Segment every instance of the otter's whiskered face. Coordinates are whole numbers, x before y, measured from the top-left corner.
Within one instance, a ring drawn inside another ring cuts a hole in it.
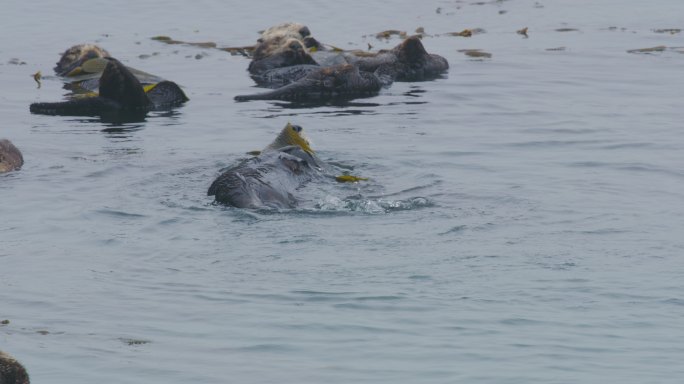
[[[308,27],[302,24],[298,23],[285,23],[278,25],[274,26],[267,29],[261,33],[261,38],[267,40],[271,38],[280,36],[289,38],[291,37],[301,39],[311,35],[311,33]]]
[[[248,70],[253,74],[260,73],[270,69],[297,65],[300,64],[307,64],[316,65],[315,60],[310,56],[302,43],[296,39],[289,39],[285,41],[281,39],[272,39],[259,44],[255,50],[253,59],[249,66]]]
[[[65,51],[54,69],[57,74],[61,76],[64,76],[76,69],[80,64],[92,58],[103,57],[110,57],[109,53],[105,50],[98,46],[93,44],[79,44],[71,47]]]

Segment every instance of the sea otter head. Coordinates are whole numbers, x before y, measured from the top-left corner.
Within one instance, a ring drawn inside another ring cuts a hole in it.
[[[423,45],[419,37],[415,36],[411,36],[405,40],[400,44],[396,47],[393,50],[397,56],[400,62],[411,63],[415,63],[419,62],[424,61],[428,54]]]
[[[299,23],[289,22],[271,27],[262,32],[259,41],[266,41],[273,38],[277,37],[294,38],[301,40],[311,35],[309,28],[305,25]]]
[[[71,76],[78,75],[77,70],[81,64],[88,60],[95,58],[103,58],[110,57],[109,53],[105,50],[98,46],[93,44],[79,44],[71,47],[65,51],[59,61],[54,68],[57,75],[62,76]]]
[[[305,64],[317,65],[316,61],[310,56],[305,47],[299,40],[290,38],[283,42],[278,39],[271,40],[268,44],[264,43],[256,48],[253,59],[248,69],[251,73],[256,74],[270,69]]]

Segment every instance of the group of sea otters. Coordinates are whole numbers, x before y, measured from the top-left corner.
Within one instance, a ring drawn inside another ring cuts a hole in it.
[[[409,37],[392,49],[375,52],[356,50],[345,51],[321,43],[312,36],[308,26],[296,23],[284,23],[263,31],[252,52],[248,72],[258,86],[270,89],[260,93],[236,96],[235,101],[262,100],[295,100],[320,101],[373,96],[396,81],[420,81],[440,78],[449,68],[446,58],[427,52],[418,36]],[[29,112],[37,114],[79,116],[131,115],[144,117],[149,111],[170,109],[181,105],[190,99],[176,83],[124,65],[105,50],[93,44],[81,44],[72,47],[63,53],[54,70],[65,82],[65,88],[71,91],[64,102],[31,103]],[[216,202],[240,208],[294,208],[298,202],[294,194],[299,187],[314,179],[330,178],[342,182],[356,182],[365,179],[350,175],[333,175],[330,167],[320,160],[304,136],[300,126],[288,123],[272,143],[254,156],[224,171],[209,187],[208,195],[215,197]],[[0,352],[0,384],[28,383],[28,376],[22,366],[8,355]],[[23,164],[23,158],[19,150],[7,139],[0,141],[0,173],[18,170]]]

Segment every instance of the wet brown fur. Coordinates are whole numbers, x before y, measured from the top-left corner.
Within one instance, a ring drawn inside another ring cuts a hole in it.
[[[28,384],[30,383],[28,374],[24,367],[14,358],[8,354],[0,351],[0,384]]]
[[[63,53],[59,61],[54,68],[55,72],[60,75],[67,75],[64,72],[71,68],[80,61],[84,61],[84,59],[90,59],[100,57],[104,58],[111,57],[107,51],[100,47],[94,44],[79,44],[71,47]]]
[[[0,173],[3,173],[19,169],[24,163],[22,153],[8,140],[4,139],[0,139]]]

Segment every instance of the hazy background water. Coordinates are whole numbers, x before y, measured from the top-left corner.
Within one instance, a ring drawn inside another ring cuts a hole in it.
[[[21,171],[0,176],[0,318],[11,322],[0,327],[0,348],[15,355],[28,367],[34,383],[247,383],[458,382],[481,383],[680,383],[684,374],[683,200],[682,73],[684,35],[656,30],[682,27],[682,1],[541,1],[247,2],[197,1],[93,2],[4,1],[0,15],[0,136],[12,140],[24,153],[26,164]],[[345,48],[390,48],[401,39],[376,40],[375,33],[391,28],[411,32],[424,26],[426,49],[445,56],[452,66],[447,78],[424,83],[396,83],[378,96],[343,105],[293,108],[282,102],[234,103],[233,96],[256,91],[246,72],[248,59],[217,50],[160,43],[149,38],[160,34],[187,41],[213,41],[222,46],[252,45],[261,29],[285,21],[305,22],[318,40]],[[45,78],[39,90],[30,75],[39,70],[47,77],[63,49],[80,42],[97,42],[126,64],[180,83],[192,101],[169,113],[153,113],[143,123],[113,124],[97,119],[30,115],[30,102],[59,100],[63,93],[59,80]],[[280,213],[251,212],[212,205],[205,192],[221,168],[268,144],[287,121],[302,125],[322,156],[372,179],[360,185],[335,186],[303,209]],[[469,38],[444,35],[467,28],[485,30]],[[483,49],[491,58],[469,58],[460,49]],[[651,55],[626,52],[655,45],[668,47]],[[515,32],[527,26],[529,39]]]

